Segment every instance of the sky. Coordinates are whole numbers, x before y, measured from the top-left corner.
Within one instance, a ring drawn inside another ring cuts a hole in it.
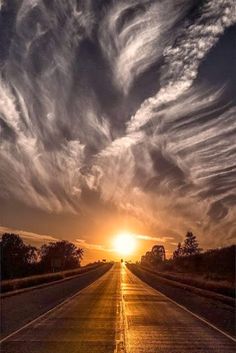
[[[193,232],[204,249],[230,245],[236,242],[236,4],[234,0],[52,0],[0,0],[0,232],[10,231],[19,232],[26,241],[39,244],[56,239],[66,239],[84,247],[87,262],[100,258],[113,258],[112,243],[115,234],[125,230],[135,234],[138,240],[137,258],[155,244],[163,244],[170,256],[178,242],[182,242],[188,229]]]

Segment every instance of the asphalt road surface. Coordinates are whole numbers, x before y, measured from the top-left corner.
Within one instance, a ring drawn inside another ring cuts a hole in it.
[[[20,328],[30,321],[31,321],[51,309],[82,289],[92,283],[108,270],[110,268],[110,264],[105,264],[94,269],[91,269],[87,272],[65,280],[53,282],[44,286],[34,287],[38,289],[32,289],[24,291],[15,295],[9,295],[1,297],[1,312],[0,319],[1,323],[0,328],[0,337],[3,338],[13,332]]]
[[[1,347],[1,353],[109,353],[184,353],[188,352],[195,353],[220,353],[235,352],[235,342],[231,339],[183,309],[163,295],[148,286],[128,271],[125,266],[115,265],[112,269],[88,287],[79,292],[64,304],[35,320],[29,325],[3,341]]]

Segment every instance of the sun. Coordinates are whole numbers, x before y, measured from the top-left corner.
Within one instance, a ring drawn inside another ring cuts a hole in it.
[[[127,232],[122,232],[117,234],[114,240],[114,250],[118,253],[122,255],[130,255],[133,253],[137,246],[135,236]]]

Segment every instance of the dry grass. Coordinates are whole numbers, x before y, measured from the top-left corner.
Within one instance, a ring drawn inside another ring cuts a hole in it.
[[[94,270],[99,267],[106,265],[102,263],[99,264],[93,264],[83,267],[71,270],[64,271],[40,275],[36,275],[23,278],[9,280],[5,280],[1,282],[1,291],[2,293],[15,290],[34,286],[59,280],[88,272],[89,271]]]
[[[181,273],[165,272],[161,272],[145,267],[141,266],[146,270],[151,271],[155,273],[159,276],[167,279],[175,281],[192,286],[198,288],[203,289],[224,295],[232,297],[235,297],[235,282],[231,281],[216,279],[218,280],[213,280],[205,277],[204,275],[200,275],[192,273]]]
[[[156,271],[150,270],[150,268],[145,268],[139,265],[133,264],[127,264],[127,266],[133,273],[146,282],[151,286],[159,290],[161,289],[158,287],[165,288],[175,288],[183,291],[182,296],[186,290],[198,296],[204,297],[215,300],[234,307],[235,303],[235,299],[230,296],[225,295],[221,293],[209,290],[209,289],[197,287],[189,284],[183,283],[179,281],[172,279],[164,277],[162,272],[160,276]]]

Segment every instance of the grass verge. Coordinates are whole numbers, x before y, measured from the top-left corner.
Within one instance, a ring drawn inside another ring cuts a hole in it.
[[[140,265],[140,267],[147,271],[148,271],[155,274],[160,277],[164,278],[194,287],[205,290],[214,292],[215,293],[230,297],[235,298],[235,288],[234,284],[229,282],[230,281],[215,281],[197,277],[195,274],[183,273],[172,273],[156,271],[155,269],[146,266]]]
[[[82,267],[76,269],[58,272],[32,276],[23,278],[8,280],[1,281],[0,291],[3,293],[31,287],[56,281],[71,277],[91,271],[96,269],[99,267],[107,265],[108,264],[99,263],[101,264],[95,264]]]

